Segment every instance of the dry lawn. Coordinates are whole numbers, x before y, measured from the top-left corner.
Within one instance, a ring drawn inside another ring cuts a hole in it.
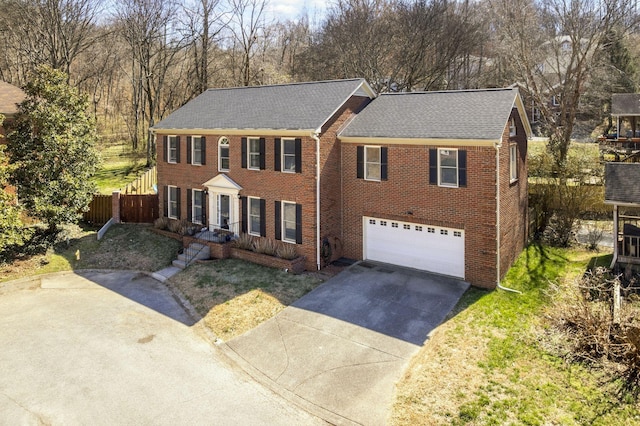
[[[147,271],[155,271],[170,264],[182,246],[178,241],[153,233],[147,225],[122,224],[112,226],[101,241],[96,240],[97,229],[72,226],[65,229],[54,246],[30,253],[26,253],[11,262],[0,264],[0,282],[21,278],[32,275],[80,269],[123,269]]]
[[[208,261],[194,264],[181,273],[169,279],[168,284],[177,288],[189,301],[215,336],[225,341],[242,334],[274,316],[287,306],[314,288],[321,282],[318,278],[308,275],[293,275],[277,269],[269,268],[234,259]]]
[[[466,294],[449,318],[433,332],[431,338],[412,360],[404,376],[398,383],[390,423],[396,425],[496,425],[509,424],[552,425],[619,425],[640,424],[640,407],[632,402],[619,400],[616,392],[620,388],[600,371],[577,364],[569,364],[547,349],[543,341],[547,325],[545,319],[549,282],[567,283],[583,272],[592,256],[592,252],[528,248],[502,284],[524,291],[522,295],[500,291],[488,292],[472,289]]]

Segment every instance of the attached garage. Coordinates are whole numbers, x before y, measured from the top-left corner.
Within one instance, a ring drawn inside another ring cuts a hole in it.
[[[363,217],[363,235],[364,259],[393,264],[437,273],[456,277],[464,279],[465,275],[465,238],[463,230],[433,226],[424,224],[396,221],[370,217]]]

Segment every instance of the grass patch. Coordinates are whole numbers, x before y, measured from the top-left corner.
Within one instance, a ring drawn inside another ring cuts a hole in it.
[[[308,275],[292,275],[278,269],[265,267],[235,259],[225,259],[191,265],[183,272],[171,278],[168,283],[181,291],[202,317],[206,326],[219,338],[227,340],[240,335],[272,317],[293,302],[317,286],[321,281]]]
[[[110,194],[116,190],[122,189],[129,183],[133,181],[145,171],[146,167],[146,159],[142,153],[133,151],[124,141],[119,141],[121,142],[108,144],[100,148],[100,152],[102,159],[102,163],[100,168],[94,177],[99,193],[104,194]]]
[[[524,291],[521,295],[499,290],[491,292],[470,288],[446,322],[436,329],[430,340],[413,359],[404,377],[398,384],[392,416],[392,424],[473,424],[482,425],[521,424],[532,425],[555,424],[599,424],[603,425],[636,424],[640,423],[640,412],[637,405],[620,402],[615,395],[615,386],[606,381],[601,373],[576,364],[568,364],[545,349],[541,341],[545,325],[545,309],[549,302],[547,290],[551,282],[569,282],[582,274],[594,255],[590,252],[530,246],[520,257],[503,282],[504,286]],[[603,256],[597,262],[607,261]]]
[[[170,264],[182,247],[180,242],[157,234],[150,231],[149,226],[128,224],[113,225],[99,242],[96,237],[97,232],[95,228],[70,227],[54,246],[41,253],[35,253],[24,256],[8,264],[0,265],[0,282],[21,278],[32,275],[80,269],[123,269],[147,271],[151,272],[162,268]]]

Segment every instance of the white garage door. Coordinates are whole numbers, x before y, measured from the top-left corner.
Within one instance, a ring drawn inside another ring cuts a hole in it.
[[[464,279],[464,230],[445,228],[414,223],[387,220],[378,218],[364,217],[364,259],[378,261],[458,277]]]

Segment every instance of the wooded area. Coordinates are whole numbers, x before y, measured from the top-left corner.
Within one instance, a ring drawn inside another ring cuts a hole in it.
[[[133,148],[146,151],[150,163],[155,156],[153,143],[148,143],[149,127],[207,88],[358,77],[364,77],[377,92],[504,87],[518,82],[527,101],[535,104],[540,118],[540,132],[559,142],[559,157],[563,157],[576,120],[597,125],[609,114],[606,107],[610,93],[637,90],[640,49],[639,11],[635,0],[485,0],[470,1],[430,0],[335,0],[323,17],[302,16],[294,20],[279,20],[267,14],[267,0],[110,0],[0,0],[0,79],[22,87],[37,65],[44,63],[68,73],[70,83],[88,94],[102,136],[130,140]]]

